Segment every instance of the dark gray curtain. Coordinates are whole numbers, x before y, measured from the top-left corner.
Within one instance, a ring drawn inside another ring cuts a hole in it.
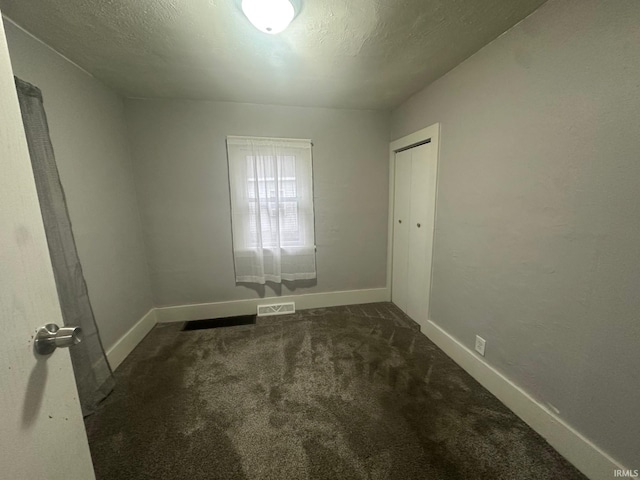
[[[93,413],[98,403],[110,393],[114,385],[114,379],[103,349],[88,293],[73,234],[64,192],[59,176],[51,141],[41,93],[37,87],[16,78],[16,86],[41,210],[64,322],[68,326],[81,326],[83,333],[83,341],[70,349],[71,357],[81,405],[85,416]]]

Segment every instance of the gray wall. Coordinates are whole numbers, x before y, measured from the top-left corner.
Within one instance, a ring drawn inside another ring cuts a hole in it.
[[[290,293],[293,286],[286,284],[280,289],[236,286],[232,258],[228,177],[225,139],[227,135],[245,135],[308,138],[313,140],[318,283],[295,288],[295,293],[307,293],[384,287],[386,282],[386,251],[388,195],[388,114],[365,111],[266,106],[196,101],[126,100],[126,112],[133,152],[135,169],[155,302],[157,306],[224,301]]]
[[[640,206],[640,3],[636,0],[551,0],[535,13],[429,87],[408,100],[392,114],[392,135],[394,139],[439,121],[442,127],[431,319],[471,349],[477,333],[487,340],[486,360],[543,403],[559,409],[562,418],[609,453],[633,469],[639,467],[640,437]]]
[[[15,75],[38,86],[42,91],[57,163],[67,200],[75,237],[91,300],[104,346],[107,350],[153,306],[146,262],[144,254],[131,160],[124,118],[124,107],[122,99],[93,78],[35,39],[6,21],[5,26],[11,59]]]

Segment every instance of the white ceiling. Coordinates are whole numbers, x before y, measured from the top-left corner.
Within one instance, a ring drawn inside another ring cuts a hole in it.
[[[166,97],[274,104],[375,109],[393,108],[424,86],[438,78],[536,9],[544,0],[302,0],[302,10],[287,31],[275,36],[261,33],[250,24],[239,9],[239,0],[0,0],[0,7],[5,15],[125,96],[132,97]]]

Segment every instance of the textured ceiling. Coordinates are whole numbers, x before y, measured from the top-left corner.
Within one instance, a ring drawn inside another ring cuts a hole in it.
[[[413,93],[444,74],[540,6],[543,0],[302,0],[302,9],[287,31],[275,36],[261,33],[252,26],[240,11],[239,0],[0,0],[0,7],[5,15],[125,96],[134,97],[165,97],[292,105],[380,109],[395,107]]]

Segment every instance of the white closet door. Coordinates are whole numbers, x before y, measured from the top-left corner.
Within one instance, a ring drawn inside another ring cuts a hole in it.
[[[431,264],[435,206],[435,160],[431,143],[411,148],[411,165],[409,250],[407,297],[407,304],[406,313],[414,320],[424,327],[428,319],[429,298],[431,273]]]
[[[394,215],[393,257],[392,264],[392,300],[402,311],[407,312],[408,294],[409,239],[410,225],[410,206],[411,198],[412,154],[410,149],[396,154],[395,159]]]

